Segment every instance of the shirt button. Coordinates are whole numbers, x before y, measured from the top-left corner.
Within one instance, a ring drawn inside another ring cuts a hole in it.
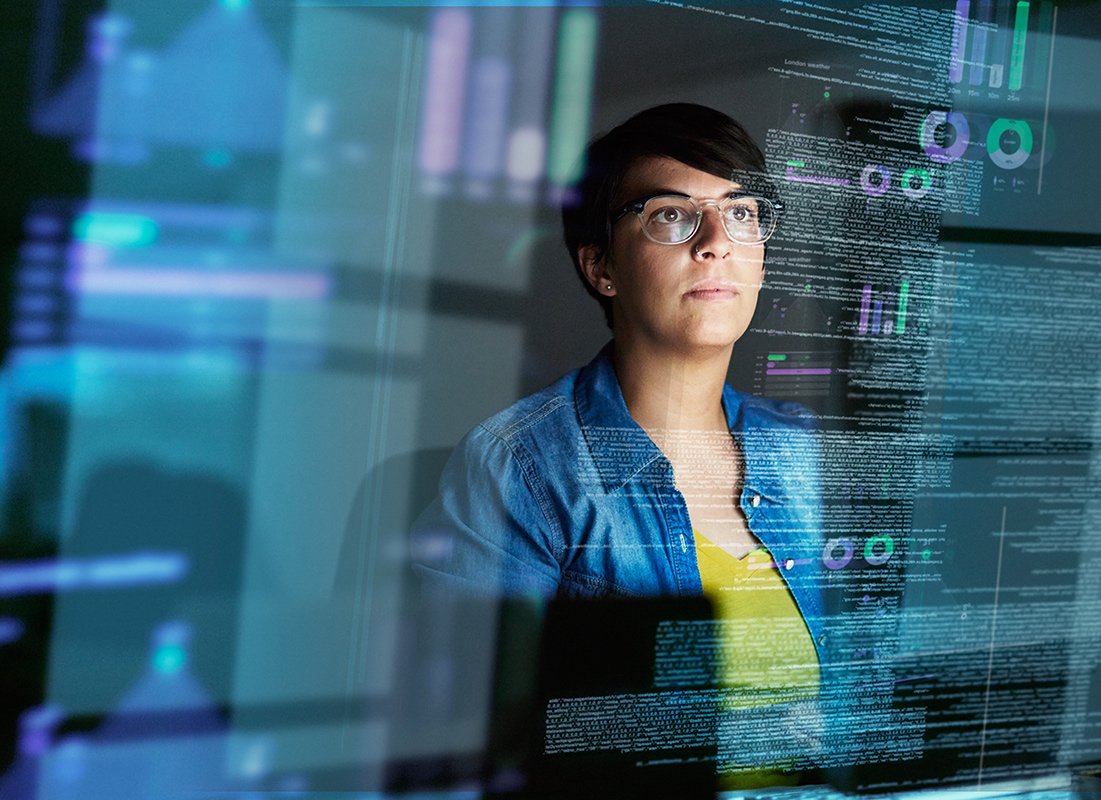
[[[760,495],[754,495],[751,499],[751,505],[755,508],[759,506],[761,498]]]
[[[686,538],[683,533],[679,535],[682,547],[682,552],[687,553],[687,543]]]
[[[783,565],[786,570],[789,570],[793,568],[795,563],[794,560],[789,558],[783,562]]]

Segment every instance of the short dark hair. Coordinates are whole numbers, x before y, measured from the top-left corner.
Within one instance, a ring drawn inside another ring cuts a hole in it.
[[[602,306],[609,329],[613,325],[612,300],[596,291],[584,274],[577,251],[581,247],[595,245],[601,260],[608,252],[610,232],[609,219],[610,208],[627,172],[638,160],[648,157],[666,157],[713,175],[738,182],[749,191],[771,198],[777,198],[775,186],[767,177],[764,157],[760,149],[741,125],[726,114],[705,106],[687,103],[675,103],[652,107],[637,114],[589,144],[584,175],[576,191],[563,203],[562,212],[565,243],[584,287]]]

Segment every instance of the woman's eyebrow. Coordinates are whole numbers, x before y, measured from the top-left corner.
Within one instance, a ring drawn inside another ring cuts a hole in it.
[[[639,199],[647,199],[665,195],[669,195],[695,198],[696,196],[686,191],[672,188],[655,187],[651,189],[641,191],[633,194],[633,197]],[[735,183],[730,191],[720,196],[719,199],[723,199],[732,198],[744,195],[747,193],[744,187]],[[633,202],[629,200],[627,202]]]
[[[635,195],[640,198],[650,198],[665,195],[673,195],[687,197],[691,196],[689,193],[679,190],[668,188],[654,188]]]

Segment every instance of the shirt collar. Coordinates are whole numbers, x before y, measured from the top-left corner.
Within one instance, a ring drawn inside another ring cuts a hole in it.
[[[631,417],[625,404],[612,361],[614,341],[604,346],[594,359],[580,371],[575,388],[575,401],[583,433],[607,493],[615,492],[639,473],[665,457],[645,432]],[[723,391],[723,404],[728,427],[742,444],[746,463],[745,487],[751,492],[773,500],[782,500],[784,482],[778,469],[773,431],[780,433],[776,424],[761,418],[754,398],[741,394],[726,384]]]
[[[575,400],[583,433],[607,492],[615,492],[636,474],[665,457],[645,432],[631,417],[626,406],[612,363],[614,341],[604,346],[594,359],[580,371],[575,390]]]

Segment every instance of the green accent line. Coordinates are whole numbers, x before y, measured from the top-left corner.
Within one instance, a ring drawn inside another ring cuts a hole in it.
[[[594,11],[582,7],[565,11],[561,20],[547,170],[549,181],[559,186],[566,186],[580,179],[584,171],[584,149],[587,140],[595,70],[598,21]]]
[[[1018,2],[1016,8],[1008,89],[1012,91],[1019,91],[1022,86],[1029,8],[1030,2]]]
[[[136,247],[150,244],[157,239],[159,228],[154,220],[145,216],[122,214],[89,212],[78,217],[73,221],[72,232],[74,238],[80,241],[117,247]]]
[[[787,359],[787,356],[783,354],[769,354],[767,358],[770,361],[783,361]]]
[[[896,326],[896,334],[903,334],[905,330],[907,311],[909,288],[909,282],[903,281],[900,287],[899,299]]]
[[[789,160],[785,163],[789,166],[801,167],[805,166],[805,161],[799,160]]]

